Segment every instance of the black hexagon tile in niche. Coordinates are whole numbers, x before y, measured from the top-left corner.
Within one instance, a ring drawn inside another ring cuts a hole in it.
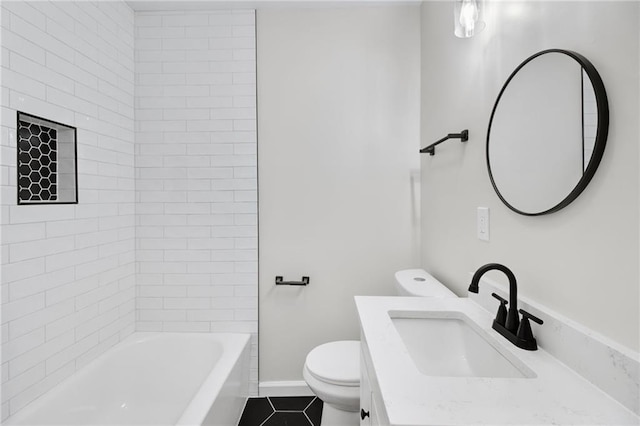
[[[19,123],[18,135],[21,140],[25,139],[28,140],[31,136],[30,132],[28,128],[28,123],[21,121]]]
[[[31,171],[28,176],[31,181],[31,185],[38,184],[42,177],[39,170],[35,171]]]
[[[18,145],[20,153],[21,154],[28,155],[28,153],[31,147],[31,145],[29,141],[29,137],[25,138],[20,138]]]
[[[29,186],[30,182],[29,178],[25,176],[21,176],[19,179],[19,180],[18,184],[20,188],[25,188]]]
[[[42,188],[40,184],[40,181],[36,182],[32,182],[29,187],[29,191],[31,192],[34,197],[40,197],[40,193],[42,190]]]
[[[33,134],[29,139],[29,141],[32,147],[38,148],[42,142],[38,134]]]
[[[57,200],[56,174],[57,170],[57,131],[46,126],[22,121],[18,121],[18,130],[18,196],[20,201],[53,201]]]
[[[37,170],[41,176],[44,170],[42,170],[42,165],[40,160],[38,156],[37,158],[33,157],[29,163],[29,165],[30,169],[35,171]]]
[[[29,167],[29,161],[25,161],[27,162],[20,164],[18,168],[20,175],[19,179],[19,183],[21,187],[26,187],[30,184],[31,180],[30,181],[29,175],[31,171]]]
[[[19,196],[21,200],[30,200],[31,198],[31,194],[28,189],[20,189],[19,192]]]

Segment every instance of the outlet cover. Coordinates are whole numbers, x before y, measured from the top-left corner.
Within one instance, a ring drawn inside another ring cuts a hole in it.
[[[477,235],[478,239],[485,241],[489,241],[490,232],[489,207],[477,207]]]

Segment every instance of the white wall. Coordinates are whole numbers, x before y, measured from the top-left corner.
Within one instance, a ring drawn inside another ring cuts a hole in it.
[[[133,13],[124,3],[112,2],[2,2],[2,105],[0,177],[1,186],[2,264],[2,419],[14,413],[132,332],[134,328],[134,155],[133,92],[134,88]],[[77,127],[79,205],[16,205],[16,109]]]
[[[425,2],[422,7],[422,137],[424,144],[448,132],[469,128],[470,142],[444,146],[435,157],[424,156],[422,160],[422,265],[461,295],[466,294],[470,273],[486,262],[501,262],[512,268],[519,281],[519,292],[593,329],[634,350],[638,350],[640,316],[638,227],[639,223],[638,151],[639,83],[639,4],[635,2],[505,2],[490,4],[486,30],[472,39],[456,39],[453,35],[451,4],[441,2]],[[609,137],[603,160],[592,182],[579,198],[563,210],[544,217],[526,217],[515,214],[502,204],[494,192],[486,170],[485,151],[487,127],[492,106],[502,85],[513,69],[532,53],[548,48],[562,48],[576,51],[587,57],[599,71],[607,91],[610,111]],[[491,241],[487,243],[476,239],[476,209],[479,205],[491,208]]]
[[[260,241],[260,382],[302,380],[302,368],[306,355],[314,346],[331,340],[359,338],[359,327],[353,297],[358,294],[393,294],[393,273],[397,270],[416,266],[419,260],[419,154],[419,6],[378,6],[307,9],[279,9],[259,10],[257,15]],[[299,280],[304,275],[310,275],[309,287],[274,286],[275,275],[283,275],[286,280]]]
[[[241,11],[138,12],[135,19],[136,33],[136,145],[137,329],[147,331],[253,332],[252,391],[257,392],[257,165],[256,153],[255,12]]]

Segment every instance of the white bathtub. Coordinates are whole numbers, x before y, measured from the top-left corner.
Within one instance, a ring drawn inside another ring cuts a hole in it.
[[[209,425],[236,426],[248,393],[250,344],[249,335],[216,333],[134,333],[66,380],[9,419],[7,425]]]

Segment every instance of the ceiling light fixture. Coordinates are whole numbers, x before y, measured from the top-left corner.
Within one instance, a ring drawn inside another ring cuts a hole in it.
[[[454,11],[454,22],[455,28],[454,32],[457,37],[462,38],[469,38],[481,32],[485,27],[485,23],[483,20],[484,4],[484,0],[455,0]]]

